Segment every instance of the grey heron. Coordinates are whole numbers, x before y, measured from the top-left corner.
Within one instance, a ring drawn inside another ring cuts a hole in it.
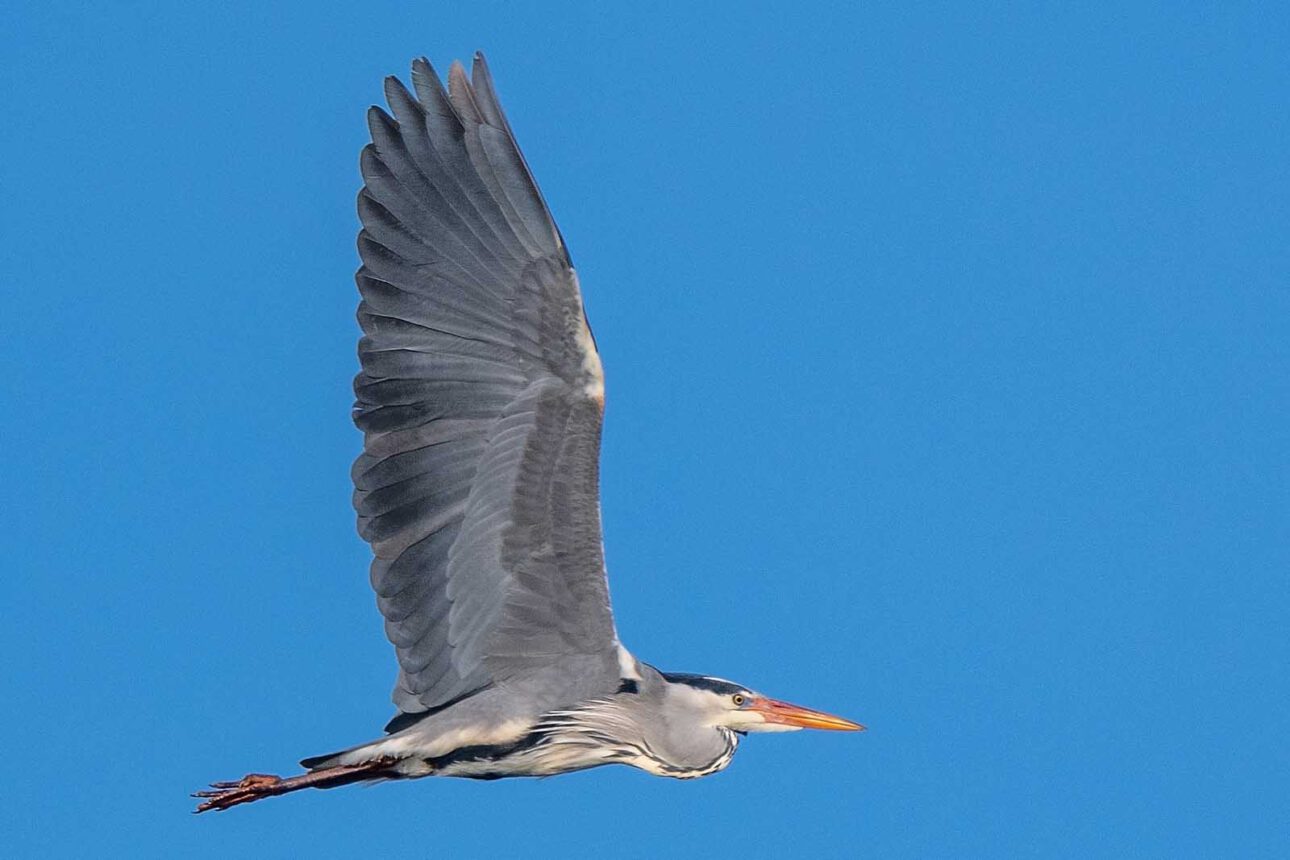
[[[354,419],[364,435],[364,450],[352,467],[359,532],[375,552],[370,577],[399,666],[393,699],[398,711],[381,738],[301,762],[308,772],[289,778],[260,774],[213,784],[196,811],[218,810],[307,787],[328,788],[361,781],[443,776],[480,778],[550,775],[615,763],[685,780],[726,768],[744,734],[801,729],[860,730],[855,722],[777,700],[717,677],[662,672],[634,657],[618,640],[611,611],[603,555],[597,478],[605,380],[569,254],[504,117],[484,58],[476,53],[471,76],[454,61],[445,87],[427,60],[412,64],[413,95],[393,76],[384,85],[391,114],[372,106],[368,116],[372,141],[361,154],[359,307],[360,343]]]

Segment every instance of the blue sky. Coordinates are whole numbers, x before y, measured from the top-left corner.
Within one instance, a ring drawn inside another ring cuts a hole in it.
[[[1276,855],[1289,840],[1286,730],[1290,548],[1290,114],[1289,15],[1246,4],[1108,4],[1076,13],[1053,5],[706,4],[572,4],[555,13],[543,4],[19,4],[0,33],[2,339],[3,606],[4,843],[14,856],[883,857]],[[543,781],[429,781],[298,795],[216,816],[191,817],[187,792],[212,779],[292,768],[296,759],[374,736],[388,717],[393,662],[366,581],[367,550],[354,533],[347,468],[360,443],[348,419],[354,359],[357,156],[382,79],[424,53],[441,67],[479,47],[487,52],[512,123],[575,256],[609,381],[603,479],[608,561],[621,634],[637,655],[665,669],[715,674],[868,723],[869,733],[751,737],[725,774],[681,784],[617,767]]]

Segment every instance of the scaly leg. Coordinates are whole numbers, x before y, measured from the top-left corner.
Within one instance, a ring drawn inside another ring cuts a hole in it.
[[[196,813],[214,810],[225,810],[237,805],[306,788],[330,788],[370,779],[396,776],[389,770],[399,759],[387,756],[359,764],[334,766],[287,778],[266,774],[249,774],[238,781],[218,782],[210,784],[213,790],[196,792],[191,796],[206,799],[195,809]]]

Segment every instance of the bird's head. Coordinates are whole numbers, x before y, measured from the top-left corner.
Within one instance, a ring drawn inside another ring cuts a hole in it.
[[[864,726],[840,717],[771,698],[732,682],[707,676],[671,673],[663,673],[673,698],[682,701],[687,709],[696,711],[701,720],[709,725],[740,732],[772,732],[793,731],[806,728],[847,731],[864,731]]]

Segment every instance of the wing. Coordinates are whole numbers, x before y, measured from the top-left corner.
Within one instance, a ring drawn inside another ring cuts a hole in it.
[[[372,142],[362,153],[358,282],[361,372],[356,379],[355,421],[366,437],[353,471],[359,532],[374,548],[371,579],[400,668],[393,701],[405,714],[433,709],[520,673],[568,658],[614,654],[616,640],[604,571],[598,492],[598,457],[603,405],[603,376],[568,253],[501,111],[483,57],[475,55],[471,82],[458,62],[450,70],[446,92],[427,60],[413,63],[414,98],[395,77],[386,80],[386,96],[394,117],[373,106],[369,114]]]

